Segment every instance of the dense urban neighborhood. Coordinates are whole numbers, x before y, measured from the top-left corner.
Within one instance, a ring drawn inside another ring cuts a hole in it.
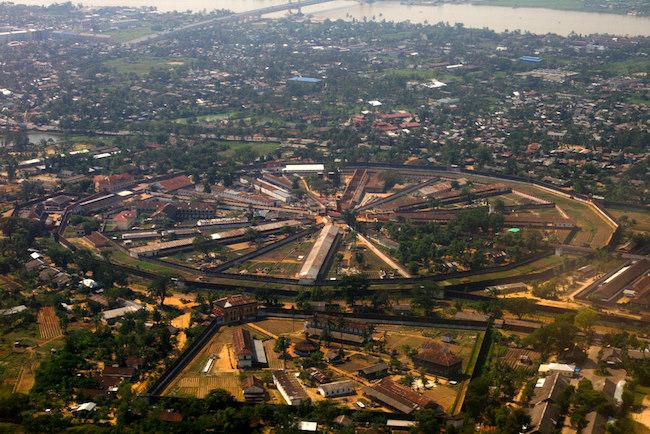
[[[151,7],[85,7],[68,3],[39,7],[0,2],[0,432],[504,433],[621,434],[650,432],[650,86],[649,37],[537,35],[518,31],[500,33],[458,25],[391,22],[381,19],[313,20],[292,3],[248,12],[163,12]],[[636,1],[619,1],[606,7],[616,12],[646,14]],[[600,10],[605,6],[588,2],[577,9]],[[266,13],[287,10],[289,17],[269,18]]]

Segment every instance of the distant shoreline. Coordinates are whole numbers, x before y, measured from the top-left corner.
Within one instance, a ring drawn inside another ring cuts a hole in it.
[[[401,4],[407,5],[430,6],[436,6],[446,4],[468,4],[480,6],[494,6],[518,8],[534,8],[598,13],[620,15],[640,16],[641,17],[650,16],[650,14],[643,11],[633,11],[636,13],[630,13],[629,11],[621,9],[605,9],[586,5],[579,0],[562,0],[558,1],[548,0],[402,0]],[[392,1],[390,0],[373,0],[378,2],[383,1]]]

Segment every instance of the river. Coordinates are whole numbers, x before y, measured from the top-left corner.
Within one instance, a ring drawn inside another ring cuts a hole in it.
[[[393,21],[410,21],[416,23],[427,23],[446,22],[451,24],[462,23],[467,27],[478,28],[487,28],[500,32],[507,30],[517,30],[539,34],[553,33],[561,35],[567,35],[572,32],[585,35],[598,33],[622,36],[650,36],[650,17],[644,17],[599,13],[557,10],[538,8],[516,8],[480,5],[460,4],[446,4],[434,6],[411,6],[403,5],[398,1],[377,1],[371,4],[362,4],[349,0],[337,0],[333,2],[306,8],[304,12],[310,14],[316,19],[371,19]],[[188,0],[181,2],[174,0],[86,0],[82,2],[88,6],[105,6],[109,5],[130,6],[154,6],[163,11],[180,10],[228,9],[238,12],[289,2],[286,0]],[[16,3],[35,4],[45,4],[57,2],[45,0],[17,0]],[[274,17],[285,16],[286,12],[271,15]]]

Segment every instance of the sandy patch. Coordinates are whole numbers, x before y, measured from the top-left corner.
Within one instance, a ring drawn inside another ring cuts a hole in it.
[[[650,429],[650,397],[645,396],[642,403],[643,409],[640,413],[633,413],[635,412],[630,413],[633,420],[641,424]]]
[[[172,320],[171,323],[172,326],[178,329],[187,329],[190,325],[191,313],[188,312],[177,317]]]
[[[221,372],[232,372],[236,371],[236,364],[235,357],[228,345],[224,345],[221,350],[214,362],[211,369],[210,373]]]

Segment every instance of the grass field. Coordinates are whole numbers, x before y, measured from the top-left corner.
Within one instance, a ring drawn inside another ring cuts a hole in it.
[[[441,286],[468,283],[485,280],[508,277],[542,271],[551,267],[559,265],[565,260],[561,257],[557,256],[550,256],[510,270],[498,271],[491,273],[477,275],[464,278],[450,279],[441,282]]]
[[[201,124],[207,124],[221,121],[223,120],[237,118],[239,113],[235,111],[230,112],[220,113],[201,115],[195,117],[196,123]],[[176,123],[185,125],[189,123],[191,118],[179,118],[173,121]]]
[[[125,42],[140,38],[154,33],[154,30],[149,26],[143,26],[141,27],[133,28],[116,30],[108,33],[116,42]]]
[[[234,142],[223,142],[228,145],[228,149],[222,152],[221,151],[221,155],[228,157],[232,157],[239,151],[243,149],[248,148],[252,149],[258,156],[262,156],[270,154],[281,146],[281,144],[276,142],[238,142],[232,141]]]
[[[177,269],[170,266],[168,267],[160,264],[143,261],[137,259],[132,257],[125,253],[120,251],[114,251],[111,255],[111,261],[120,264],[136,268],[144,271],[155,272],[159,273],[162,272],[164,273],[179,274],[179,271]]]
[[[612,73],[618,75],[628,74],[639,73],[647,72],[650,68],[650,59],[637,57],[614,62],[609,62],[600,69],[606,72]]]
[[[501,180],[482,176],[467,174],[462,174],[462,177],[476,180],[480,182],[488,182],[493,183],[497,182],[512,186],[512,188],[525,193],[531,194],[539,198],[553,202],[563,210],[568,215],[570,219],[574,220],[581,229],[572,240],[571,245],[581,246],[585,245],[595,248],[603,247],[608,242],[610,237],[614,230],[605,220],[586,204],[570,198],[562,196],[540,188],[532,184],[520,182]],[[441,173],[442,176],[450,176],[449,173]]]
[[[104,62],[104,65],[115,70],[120,73],[129,74],[143,75],[147,74],[156,68],[163,68],[167,69],[186,65],[193,62],[193,59],[179,58],[168,58],[148,57],[141,57],[136,60],[125,58],[114,59]]]
[[[630,228],[635,231],[643,232],[647,233],[650,232],[650,210],[646,211],[628,209],[616,208],[606,208],[618,222],[623,216],[627,216],[628,220],[631,224]]]

